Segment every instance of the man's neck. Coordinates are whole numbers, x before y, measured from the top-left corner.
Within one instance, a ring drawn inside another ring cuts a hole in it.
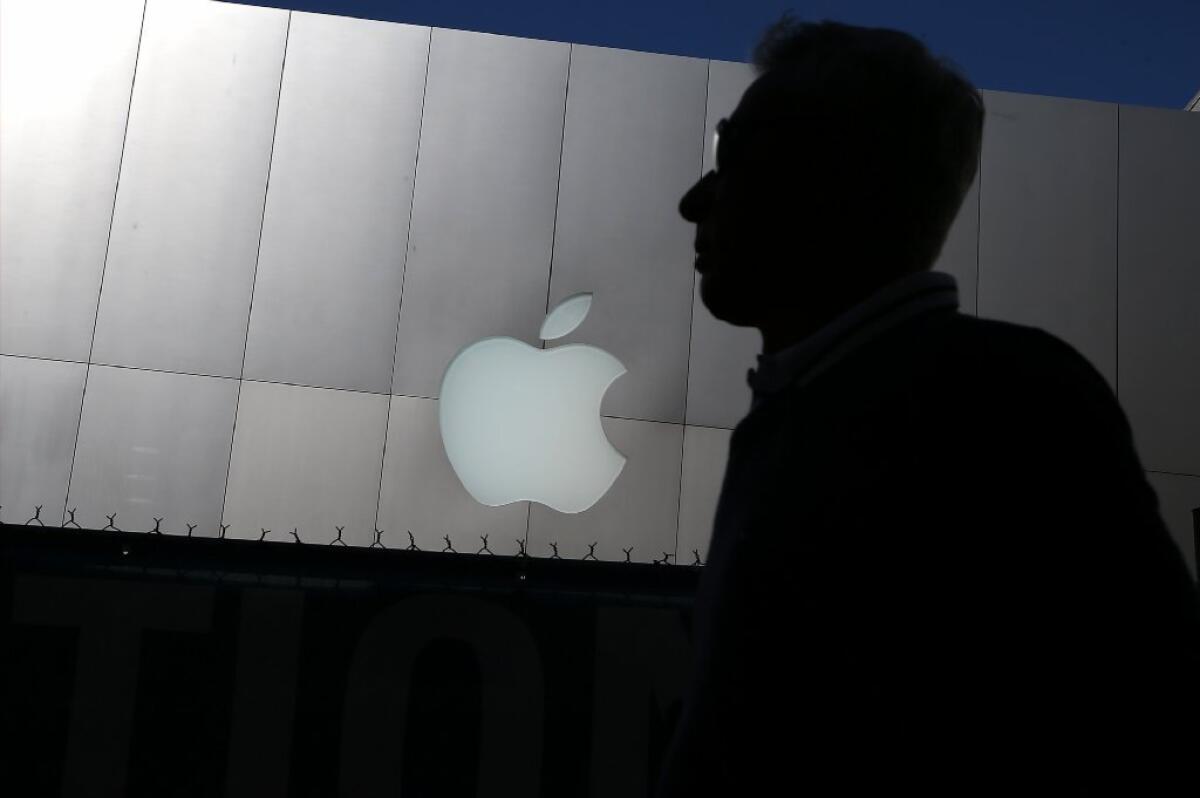
[[[792,346],[809,337],[867,297],[865,295],[851,300],[847,300],[816,310],[805,311],[796,309],[766,323],[759,328],[763,338],[762,351],[764,355],[772,355]]]
[[[759,328],[763,336],[763,355],[772,355],[809,337],[857,305],[867,300],[888,283],[877,279],[870,282],[835,287],[829,286],[814,290],[812,295],[820,296],[824,300],[815,307],[807,308],[796,306],[781,308]]]

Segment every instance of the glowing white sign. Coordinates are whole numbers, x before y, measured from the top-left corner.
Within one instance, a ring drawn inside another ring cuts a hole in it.
[[[522,500],[536,501],[567,514],[587,510],[611,487],[627,459],[610,444],[601,426],[600,407],[605,390],[627,370],[619,360],[598,347],[576,343],[542,350],[510,337],[491,337],[472,343],[455,356],[442,379],[439,404],[440,429],[447,457],[466,490],[481,504],[496,506]],[[582,322],[591,305],[591,294],[578,294],[564,300],[546,316],[539,335],[547,341],[568,334]]]

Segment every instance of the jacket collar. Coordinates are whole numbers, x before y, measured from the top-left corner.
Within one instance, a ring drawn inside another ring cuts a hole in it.
[[[957,309],[959,305],[956,280],[944,272],[925,271],[905,276],[885,286],[831,321],[815,333],[785,349],[770,355],[758,354],[758,367],[748,370],[747,379],[753,394],[751,409],[793,383],[806,384],[827,369],[889,330],[909,319],[934,309],[945,308]]]

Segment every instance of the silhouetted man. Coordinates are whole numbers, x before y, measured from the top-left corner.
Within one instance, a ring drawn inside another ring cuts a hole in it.
[[[719,132],[715,167],[683,197],[679,210],[693,224],[702,299],[717,319],[762,330],[764,351],[750,376],[753,406],[734,431],[708,558],[695,602],[695,671],[658,789],[661,797],[716,795],[1085,794],[1132,789],[1142,795],[1194,790],[1196,705],[1200,642],[1195,585],[1163,524],[1119,405],[1103,377],[1076,350],[1041,330],[959,314],[955,279],[930,270],[977,169],[984,112],[979,92],[908,34],[829,23],[803,25],[786,18],[769,30],[754,53],[759,76]]]

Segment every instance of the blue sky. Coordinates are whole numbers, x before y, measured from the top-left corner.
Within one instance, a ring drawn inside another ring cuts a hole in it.
[[[746,60],[761,29],[788,8],[804,19],[834,19],[855,24],[894,27],[913,33],[939,54],[956,62],[979,87],[1181,109],[1200,88],[1200,0],[971,0],[963,2],[928,0],[824,0],[796,3],[767,0],[608,0],[457,0],[239,0],[252,4],[520,36],[730,60]]]

